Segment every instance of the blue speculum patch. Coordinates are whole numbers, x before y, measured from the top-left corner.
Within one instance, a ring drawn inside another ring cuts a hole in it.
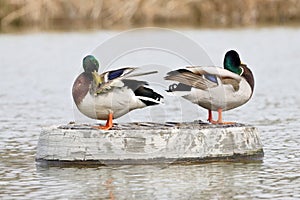
[[[108,75],[108,79],[111,80],[121,76],[123,74],[124,70],[125,69],[118,69],[120,70],[111,71]]]
[[[204,77],[209,80],[215,83],[217,83],[217,77],[214,75],[208,74],[204,74]]]

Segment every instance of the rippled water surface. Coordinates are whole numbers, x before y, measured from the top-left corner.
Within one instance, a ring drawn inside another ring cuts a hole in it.
[[[300,116],[299,112],[300,108],[300,28],[272,28],[270,29],[221,30],[181,31],[202,46],[216,65],[221,65],[224,53],[227,49],[234,48],[240,52],[242,60],[253,70],[256,80],[255,93],[250,102],[240,108],[224,113],[226,120],[238,121],[254,125],[259,129],[264,147],[265,155],[262,162],[242,163],[211,163],[195,165],[110,166],[95,168],[73,168],[43,167],[36,165],[35,160],[37,141],[42,127],[57,124],[65,124],[75,119],[70,89],[74,78],[80,73],[82,57],[93,50],[97,45],[116,34],[116,32],[66,33],[0,34],[0,67],[1,71],[0,100],[0,199],[165,199],[300,199]],[[207,112],[197,107],[198,118],[205,120]],[[168,112],[172,116],[172,109]]]

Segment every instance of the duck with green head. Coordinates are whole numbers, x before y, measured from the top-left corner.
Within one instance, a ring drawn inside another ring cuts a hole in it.
[[[163,98],[164,97],[147,87],[147,82],[131,79],[134,77],[151,74],[156,72],[134,73],[139,69],[134,67],[126,67],[115,70],[105,72],[101,74],[98,74],[99,64],[95,57],[90,54],[83,59],[83,65],[84,71],[76,79],[73,85],[72,91],[72,95],[75,103],[80,112],[92,119],[107,120],[106,125],[104,126],[97,126],[96,128],[107,130],[111,129],[113,126],[113,119],[120,117],[134,109],[143,108],[147,106],[157,105],[162,103]]]
[[[241,62],[239,55],[236,51],[230,50],[225,54],[224,63],[223,61],[224,68],[212,66],[203,67],[199,66],[193,66],[169,72],[165,78],[167,80],[179,82],[180,83],[170,85],[168,92],[176,94],[208,110],[208,122],[215,124],[227,124],[232,122],[224,122],[222,118],[222,112],[224,111],[233,109],[242,105],[249,101],[252,96],[254,88],[254,78],[252,72],[246,65]],[[218,111],[218,120],[214,121],[212,118],[212,111]]]

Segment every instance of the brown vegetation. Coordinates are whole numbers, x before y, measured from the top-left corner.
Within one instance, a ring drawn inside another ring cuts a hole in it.
[[[64,28],[89,27],[106,28],[112,28],[121,27],[125,28],[145,26],[190,26],[197,27],[201,26],[218,27],[246,26],[251,25],[279,24],[300,23],[300,0],[0,0],[0,17],[2,30],[12,27],[31,27],[35,26],[43,29],[47,29],[55,27]]]

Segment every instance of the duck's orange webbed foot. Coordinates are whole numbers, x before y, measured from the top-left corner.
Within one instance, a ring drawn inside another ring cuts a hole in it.
[[[110,130],[113,126],[113,114],[111,113],[109,113],[107,121],[105,126],[93,126],[93,128],[103,130]]]
[[[218,120],[216,121],[215,122],[212,118],[212,113],[210,109],[209,112],[208,121],[212,124],[222,125],[226,125],[235,124],[235,122],[226,122],[222,120],[222,109],[218,109]]]

